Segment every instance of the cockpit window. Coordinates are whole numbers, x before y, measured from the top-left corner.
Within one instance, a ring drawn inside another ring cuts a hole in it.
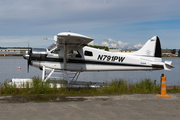
[[[57,48],[50,53],[59,54],[60,50],[61,50],[59,46],[58,48]]]
[[[76,50],[71,50],[68,54],[68,56],[73,57],[81,58],[82,57],[80,53]]]
[[[93,53],[90,51],[85,51],[84,55],[87,56],[93,56]]]

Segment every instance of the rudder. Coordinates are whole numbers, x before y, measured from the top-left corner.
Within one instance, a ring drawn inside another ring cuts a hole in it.
[[[161,54],[162,56],[161,48],[161,44],[158,36],[157,35],[156,43],[155,56],[156,57],[162,57]]]

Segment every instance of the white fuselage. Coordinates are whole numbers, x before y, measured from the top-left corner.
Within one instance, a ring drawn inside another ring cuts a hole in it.
[[[124,71],[147,70],[160,70],[162,69],[167,70],[171,70],[171,68],[175,68],[170,64],[173,62],[169,61],[162,62],[161,54],[161,46],[160,41],[158,36],[155,36],[148,40],[142,48],[135,52],[131,53],[110,52],[85,46],[90,42],[94,40],[89,37],[82,35],[74,33],[68,32],[63,32],[58,34],[53,38],[56,42],[51,45],[47,48],[33,48],[28,50],[28,54],[24,54],[24,59],[26,59],[28,63],[28,72],[29,70],[29,65],[31,65],[41,69],[42,70],[42,80],[47,81],[55,70],[62,70],[64,75],[63,79],[69,80],[68,76],[67,71],[77,71],[72,80],[77,79],[81,71]],[[48,69],[50,71],[48,75],[45,74]]]
[[[31,61],[31,65],[36,67],[41,68],[44,66],[47,68],[62,70],[73,71],[121,71],[140,70],[157,70],[164,69],[163,67],[162,58],[145,56],[139,56],[131,53],[127,53],[111,52],[106,51],[85,46],[86,47],[74,47],[68,46],[67,49],[67,59],[66,68],[64,68],[64,63],[63,59],[64,55],[64,49],[62,49],[57,53],[48,53],[48,54],[45,59],[37,60],[33,60]]]

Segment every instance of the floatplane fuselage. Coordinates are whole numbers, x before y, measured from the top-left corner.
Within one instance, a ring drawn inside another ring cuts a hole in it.
[[[47,48],[33,48],[28,52],[29,53],[24,55],[24,58],[28,60],[28,64],[41,69],[44,71],[44,69],[56,70],[71,71],[81,72],[86,71],[124,71],[147,70],[159,70],[166,69],[164,70],[169,70],[174,67],[172,66],[171,65],[171,61],[168,61],[162,62],[161,53],[161,46],[159,38],[156,36],[153,37],[149,40],[146,43],[141,49],[135,52],[131,53],[110,52],[86,46],[87,44],[93,40],[93,39],[79,34],[67,32],[57,34],[54,38],[55,41],[57,41]]]

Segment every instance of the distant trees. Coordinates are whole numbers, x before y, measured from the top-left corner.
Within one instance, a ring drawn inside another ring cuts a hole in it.
[[[180,58],[180,50],[179,48],[178,55]]]
[[[172,49],[171,52],[173,54],[177,53],[176,52],[176,49]]]
[[[109,51],[109,48],[107,46],[103,46],[93,45],[89,45],[87,46],[99,49],[103,49],[107,51]]]

